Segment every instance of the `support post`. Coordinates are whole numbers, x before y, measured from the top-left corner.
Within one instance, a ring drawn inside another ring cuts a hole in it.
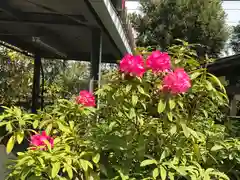
[[[38,108],[39,108],[40,103],[39,103],[40,87],[40,77],[41,61],[41,57],[37,54],[36,53],[34,60],[34,74],[33,79],[32,96],[32,112],[35,113],[36,113]]]
[[[230,95],[229,93],[229,102],[230,110],[229,115],[232,116],[236,116],[237,114],[237,105],[236,92],[233,91],[233,93],[232,91]],[[238,77],[236,76],[228,76],[226,77],[229,82],[229,87],[237,87],[237,85]]]
[[[230,116],[236,116],[237,114],[237,102],[236,95],[234,95],[230,100]]]
[[[92,42],[91,53],[91,72],[90,81],[89,90],[90,92],[94,92],[96,89],[100,87],[101,73],[101,69],[100,64],[101,66],[102,52],[102,37],[101,30],[99,29],[92,29],[92,39],[91,44]]]

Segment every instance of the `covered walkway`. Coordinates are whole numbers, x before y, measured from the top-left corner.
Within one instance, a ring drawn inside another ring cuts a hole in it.
[[[34,113],[39,106],[40,102],[40,76],[44,82],[44,75],[41,69],[41,58],[45,58],[54,60],[57,59],[85,61],[91,62],[91,75],[90,90],[94,90],[98,85],[93,82],[98,82],[100,74],[100,65],[102,62],[107,63],[114,63],[126,53],[131,53],[134,47],[133,39],[128,27],[129,27],[119,15],[110,0],[104,0],[100,1],[92,0],[70,0],[66,1],[62,0],[0,0],[0,44],[29,56],[34,57],[34,80],[33,85],[32,108]]]

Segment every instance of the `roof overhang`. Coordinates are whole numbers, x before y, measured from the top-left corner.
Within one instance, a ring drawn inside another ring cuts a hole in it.
[[[209,64],[207,67],[209,72],[210,72],[216,75],[217,76],[221,76],[236,75],[240,75],[240,54],[236,54],[236,55],[226,57],[222,58],[221,58],[217,60],[213,63]]]
[[[30,53],[39,55],[44,58],[59,59],[65,59],[89,61],[91,57],[92,39],[92,29],[99,29],[102,33],[102,62],[115,62],[126,53],[131,53],[131,48],[129,44],[121,22],[114,8],[109,0],[100,1],[86,0],[75,0],[61,1],[61,3],[57,0],[0,0],[0,40],[8,43]]]

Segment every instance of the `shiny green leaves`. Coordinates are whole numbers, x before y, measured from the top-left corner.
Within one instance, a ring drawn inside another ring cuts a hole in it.
[[[166,102],[164,100],[160,99],[158,105],[158,113],[162,113],[165,109],[166,107]]]
[[[8,141],[7,143],[6,150],[7,154],[11,153],[12,150],[14,146],[15,142],[15,136],[11,136]]]

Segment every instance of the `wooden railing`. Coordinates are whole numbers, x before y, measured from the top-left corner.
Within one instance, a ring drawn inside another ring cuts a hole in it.
[[[117,0],[113,1],[114,0],[110,1],[114,4],[112,4],[115,9],[117,14],[118,14],[119,18],[120,19],[124,29],[126,36],[127,34],[127,39],[133,51],[136,46],[133,32],[133,31],[131,23],[127,13],[127,9],[122,4],[122,0]]]
[[[123,24],[123,26],[128,38],[128,41],[132,49],[133,51],[136,46],[135,41],[135,40],[133,32],[133,30],[130,19],[128,16],[127,11],[127,9],[125,8],[118,12],[121,20]]]

